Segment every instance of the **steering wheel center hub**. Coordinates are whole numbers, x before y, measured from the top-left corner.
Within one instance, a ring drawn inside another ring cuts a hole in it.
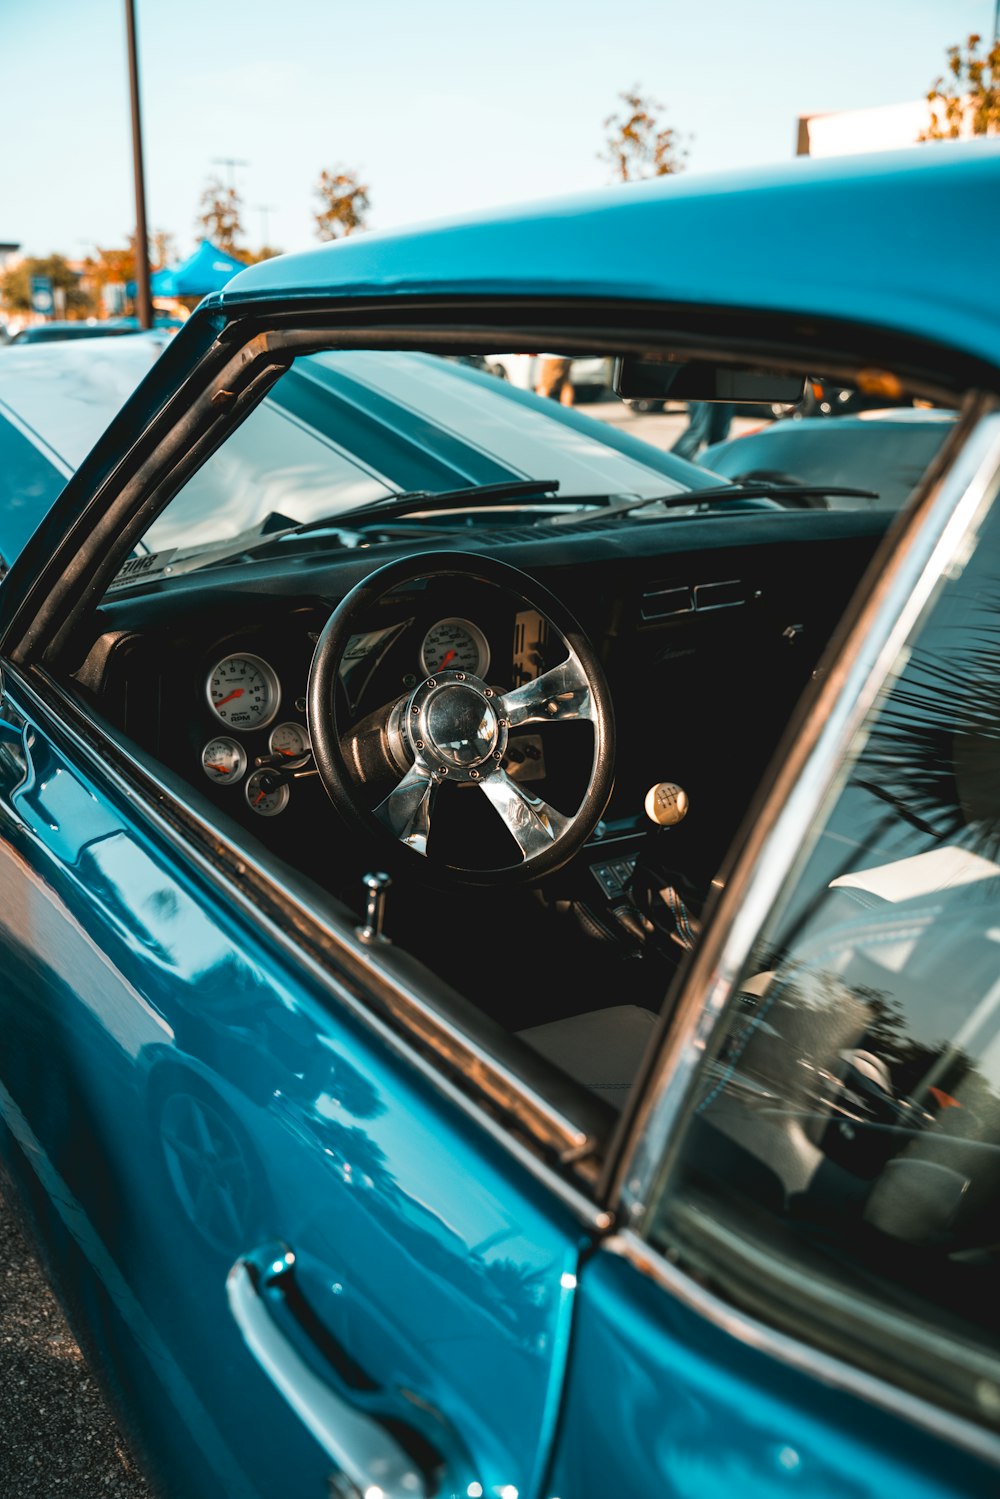
[[[465,673],[440,672],[419,685],[410,698],[406,711],[406,727],[412,753],[436,774],[457,781],[478,780],[498,766],[506,749],[507,727],[500,715],[495,694],[484,682]]]

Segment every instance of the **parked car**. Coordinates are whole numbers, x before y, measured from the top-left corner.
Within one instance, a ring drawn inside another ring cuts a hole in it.
[[[52,320],[23,327],[10,338],[9,342],[16,345],[46,343],[87,338],[103,338],[142,331],[137,318],[131,317],[104,319]],[[166,316],[157,316],[154,320],[154,327],[175,329],[181,325],[181,320]]]
[[[32,344],[57,341],[107,337],[132,331],[127,327],[108,320],[82,320],[54,320],[25,326],[13,335],[10,341],[12,345]]]
[[[364,236],[245,269],[180,328],[56,495],[30,496],[39,517],[0,586],[0,1152],[6,1183],[153,1486],[165,1496],[463,1496],[752,1495],[980,1496],[995,1489],[1000,1456],[998,961],[1000,306],[995,274],[1000,148],[985,142],[655,184],[445,227]],[[451,356],[555,346],[614,358],[674,356],[784,372],[890,370],[906,393],[959,413],[905,509],[792,509],[766,484],[734,484]],[[10,426],[43,453],[46,406],[34,423],[14,406]],[[852,253],[815,260],[806,247],[847,232]]]
[[[870,488],[869,496],[839,497],[833,502],[840,508],[857,507],[902,508],[948,437],[952,435],[957,413],[947,409],[887,408],[830,421],[819,418],[774,422],[706,447],[696,458],[701,466],[734,481],[772,480],[777,487],[800,487],[807,484]],[[815,494],[791,499],[799,507],[823,507],[830,503],[819,488]]]
[[[492,352],[485,356],[479,356],[490,373],[510,381],[519,387],[558,397],[562,389],[566,387],[565,401],[569,404],[593,402],[609,396],[613,376],[612,360],[605,356],[540,355],[521,353]],[[558,371],[551,370],[554,363],[559,365]]]

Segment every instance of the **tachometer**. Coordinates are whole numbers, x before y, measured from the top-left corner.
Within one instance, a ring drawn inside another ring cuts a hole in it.
[[[483,632],[469,620],[458,617],[448,617],[438,621],[425,633],[420,652],[421,669],[428,674],[447,670],[462,671],[483,678],[489,666],[490,656],[489,645]]]
[[[230,728],[245,731],[263,727],[274,719],[280,703],[280,686],[274,669],[260,657],[248,653],[226,657],[213,668],[205,685],[209,704],[216,716]]]

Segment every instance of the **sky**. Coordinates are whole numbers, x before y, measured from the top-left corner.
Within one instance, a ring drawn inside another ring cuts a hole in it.
[[[370,187],[370,227],[390,227],[607,184],[603,123],[632,85],[661,105],[660,119],[684,136],[690,173],[746,167],[793,157],[799,115],[900,103],[920,98],[946,67],[946,49],[976,31],[991,39],[997,0],[850,0],[793,6],[786,0],[524,0],[339,0],[135,0],[148,228],[173,233],[179,258],[193,250],[202,234],[196,223],[201,192],[212,174],[234,183],[243,197],[246,243],[297,251],[316,243],[314,187],[322,169],[346,165]],[[26,254],[82,257],[100,246],[123,246],[135,219],[124,0],[0,0],[0,241],[18,241]]]

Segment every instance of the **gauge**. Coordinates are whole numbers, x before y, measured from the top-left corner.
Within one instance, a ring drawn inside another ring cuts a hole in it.
[[[205,685],[210,706],[219,719],[230,728],[245,731],[262,727],[271,722],[276,715],[280,701],[280,686],[273,668],[259,656],[248,654],[227,656],[213,668]]]
[[[448,617],[440,620],[429,628],[422,642],[420,653],[421,669],[428,674],[445,670],[464,671],[481,679],[489,667],[490,654],[488,643],[482,631],[470,621],[459,617]]]
[[[247,780],[245,790],[246,800],[251,809],[260,816],[268,817],[277,815],[286,809],[291,794],[288,785],[280,782],[276,784],[273,773],[265,769],[253,772]]]
[[[241,779],[247,769],[247,757],[243,748],[233,739],[223,736],[219,736],[210,741],[202,750],[201,759],[202,767],[209,779],[219,784],[233,784]]]
[[[273,755],[280,755],[289,768],[298,768],[306,762],[311,752],[311,744],[305,727],[293,721],[287,721],[275,726],[271,731],[269,738],[269,747]]]

